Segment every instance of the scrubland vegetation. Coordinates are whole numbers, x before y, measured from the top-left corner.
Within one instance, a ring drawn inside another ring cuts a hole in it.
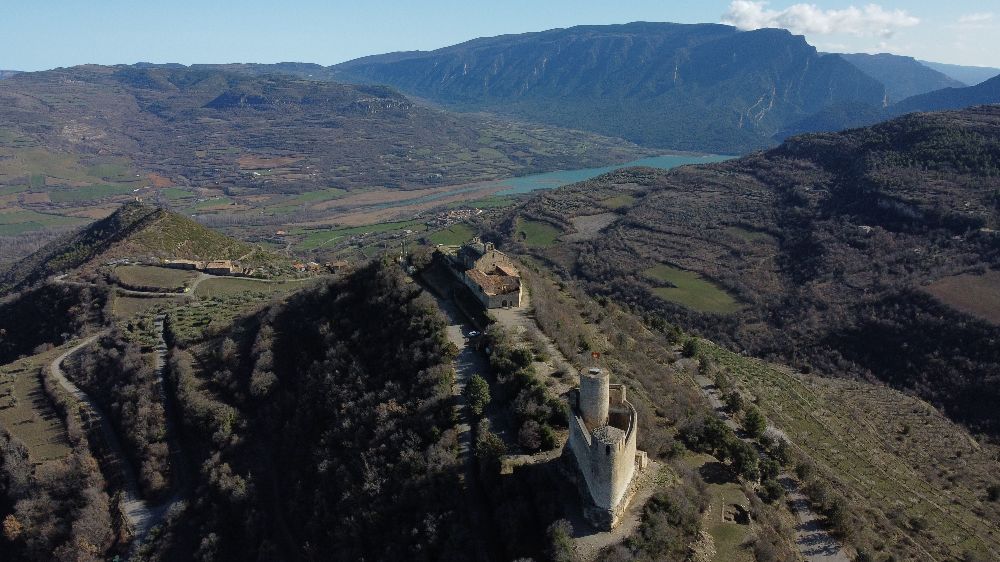
[[[1000,135],[1000,112],[992,106],[947,113],[910,115],[868,128],[793,138],[776,149],[717,164],[664,171],[633,168],[541,195],[500,220],[496,233],[515,248],[537,257],[566,279],[576,281],[589,292],[670,319],[725,346],[822,374],[883,381],[921,396],[973,430],[997,436],[1000,420],[991,404],[996,403],[1000,361],[995,344],[1000,328],[987,321],[984,300],[974,318],[929,295],[937,281],[963,275],[977,277],[970,290],[994,278],[998,262],[998,139]],[[619,219],[594,236],[572,241],[574,218],[593,214],[593,201],[630,197],[636,202],[618,209]],[[554,225],[569,235],[551,247],[526,242],[520,227],[529,220]],[[684,270],[689,277],[666,279],[661,263]],[[734,302],[741,306],[740,314],[719,314],[733,311]]]

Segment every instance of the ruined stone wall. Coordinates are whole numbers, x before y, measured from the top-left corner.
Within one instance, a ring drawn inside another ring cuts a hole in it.
[[[481,257],[476,260],[470,269],[478,269],[482,271],[491,271],[498,265],[514,266],[510,258],[498,250],[490,249],[485,252]]]

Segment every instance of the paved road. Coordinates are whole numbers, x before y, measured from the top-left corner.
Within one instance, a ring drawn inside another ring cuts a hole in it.
[[[788,504],[798,520],[795,539],[796,545],[803,557],[809,562],[850,562],[850,558],[844,553],[842,545],[823,527],[823,519],[811,507],[807,497],[800,490],[797,481],[786,472],[779,475],[778,480],[785,490]],[[694,379],[724,423],[739,434],[739,427],[725,410],[722,399],[714,383],[709,378],[697,374]],[[743,440],[752,443],[752,439]]]
[[[123,491],[122,509],[132,531],[133,539],[130,557],[144,540],[151,529],[162,522],[169,510],[177,503],[183,500],[187,485],[183,478],[176,494],[161,504],[153,505],[142,498],[134,469],[128,461],[123,447],[114,428],[109,419],[94,400],[66,377],[61,365],[67,358],[98,339],[102,334],[97,334],[84,339],[55,359],[49,366],[50,373],[64,389],[83,405],[89,412],[91,418],[99,421],[105,443],[113,458],[108,460],[119,474]],[[161,315],[156,321],[160,343],[156,357],[156,367],[162,393],[163,387],[163,373],[166,348],[163,338],[163,319]],[[173,455],[180,454],[179,448],[171,447],[172,462],[180,458]],[[184,474],[183,463],[179,462],[173,465],[179,474]]]

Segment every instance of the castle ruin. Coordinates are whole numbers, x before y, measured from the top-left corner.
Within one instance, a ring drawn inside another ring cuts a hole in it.
[[[580,374],[580,386],[570,393],[571,413],[569,423],[570,429],[568,446],[576,465],[577,484],[583,496],[584,514],[590,522],[600,529],[609,530],[617,526],[635,491],[633,484],[639,471],[646,467],[647,457],[645,452],[637,450],[637,414],[635,408],[626,398],[626,387],[620,384],[610,384],[609,373],[599,368],[591,368]]]

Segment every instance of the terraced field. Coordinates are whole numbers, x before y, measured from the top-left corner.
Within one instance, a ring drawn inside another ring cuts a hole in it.
[[[705,353],[755,397],[768,419],[787,434],[801,454],[830,476],[830,483],[849,499],[865,526],[857,531],[874,550],[894,553],[900,559],[953,560],[971,554],[989,560],[1000,558],[1000,503],[986,501],[986,487],[998,479],[1000,472],[996,448],[981,444],[926,403],[887,388],[865,383],[799,375],[789,370],[735,354],[705,342]]]

